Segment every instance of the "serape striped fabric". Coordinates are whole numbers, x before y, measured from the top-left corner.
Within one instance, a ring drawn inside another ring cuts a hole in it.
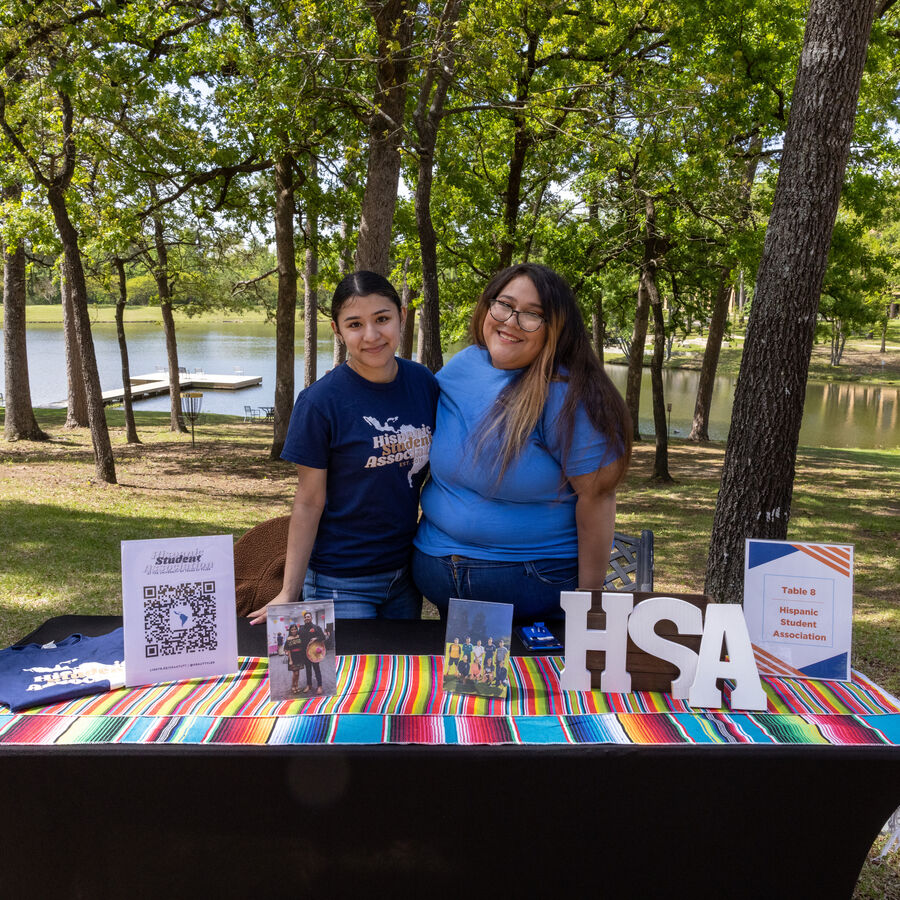
[[[776,714],[699,713],[607,713],[592,715],[503,716],[401,715],[348,714],[246,717],[222,716],[103,716],[0,714],[0,745],[159,744],[210,745],[403,744],[628,744],[651,745],[694,744],[749,744],[900,745],[900,715],[858,716],[849,715],[807,716]]]
[[[851,682],[802,681],[769,677],[763,679],[769,706],[765,713],[739,713],[726,708],[720,711],[699,711],[663,693],[603,694],[599,692],[564,692],[558,687],[562,660],[549,657],[512,658],[509,695],[505,700],[447,694],[441,691],[442,658],[372,655],[339,657],[337,695],[274,703],[268,697],[267,660],[243,657],[236,675],[113,691],[16,714],[0,714],[0,744],[333,744],[350,743],[495,744],[593,743],[676,744],[688,743],[863,744],[900,745],[900,702],[857,674]]]

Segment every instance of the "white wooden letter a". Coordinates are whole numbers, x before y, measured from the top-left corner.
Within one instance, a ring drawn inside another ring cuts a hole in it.
[[[705,623],[695,679],[690,689],[688,703],[692,707],[722,708],[721,692],[716,687],[716,678],[735,679],[736,685],[731,696],[731,709],[766,710],[767,706],[766,694],[762,688],[742,608],[735,604],[708,604],[706,611]],[[729,660],[724,662],[720,659],[723,637],[726,644]]]

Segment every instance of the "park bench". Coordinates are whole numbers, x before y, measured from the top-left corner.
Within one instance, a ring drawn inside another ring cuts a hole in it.
[[[644,529],[638,538],[615,531],[613,551],[610,562],[611,571],[606,576],[603,587],[610,590],[634,592],[649,592],[653,590],[654,550],[654,536],[652,530]]]

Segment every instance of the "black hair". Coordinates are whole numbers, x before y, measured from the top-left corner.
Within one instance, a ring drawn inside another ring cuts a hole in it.
[[[355,297],[361,297],[373,294],[387,298],[397,306],[398,311],[402,311],[402,302],[395,288],[385,277],[372,271],[361,270],[349,274],[342,279],[335,289],[331,304],[331,318],[336,324],[341,309],[346,302]]]

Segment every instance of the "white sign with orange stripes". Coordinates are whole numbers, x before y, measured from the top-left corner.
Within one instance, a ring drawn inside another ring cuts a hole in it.
[[[852,631],[853,546],[747,539],[745,548],[744,599],[743,608],[760,673],[797,678],[849,680]]]

